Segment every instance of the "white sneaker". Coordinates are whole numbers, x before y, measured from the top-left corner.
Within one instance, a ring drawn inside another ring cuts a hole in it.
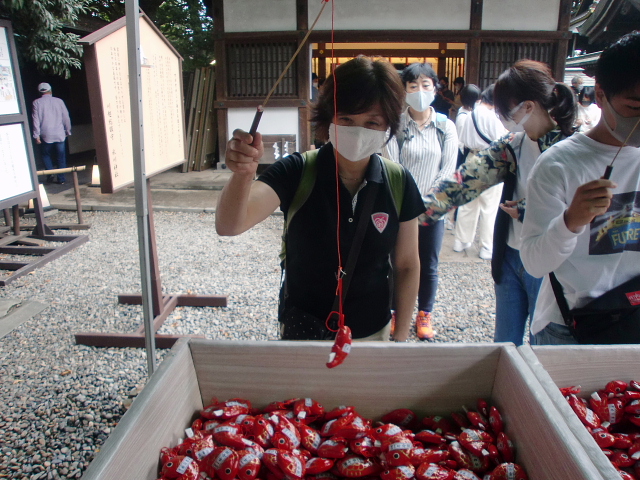
[[[479,252],[479,257],[484,260],[491,260],[492,258],[492,251],[482,246]]]
[[[471,242],[466,243],[462,243],[459,239],[454,239],[453,251],[456,252],[461,252],[471,247]]]

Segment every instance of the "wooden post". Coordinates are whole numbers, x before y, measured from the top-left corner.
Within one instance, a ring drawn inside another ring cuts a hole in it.
[[[83,218],[81,202],[80,194],[79,189],[79,185],[77,171],[74,170],[72,173],[73,182],[74,186],[74,192],[77,210],[77,216],[79,224],[83,224]]]
[[[483,3],[483,0],[471,0],[470,19],[470,30],[474,31],[475,30],[481,30],[482,28]]]
[[[214,23],[214,50],[216,62],[215,75],[216,91],[216,101],[225,102],[228,97],[228,90],[226,60],[226,42],[224,36],[224,0],[213,0],[213,15],[216,20]],[[216,108],[215,111],[217,116],[218,132],[218,160],[217,169],[226,168],[225,157],[226,143],[229,139],[227,129],[227,106],[223,108]]]
[[[569,31],[572,1],[570,0],[561,0],[560,4],[558,22],[558,30],[564,34],[563,39],[558,40],[556,44],[556,60],[553,66],[554,70],[554,75],[557,81],[563,81],[566,64],[566,59],[568,51],[570,37],[571,35]]]
[[[439,44],[440,56],[438,58],[437,72],[438,78],[442,78],[442,77],[446,76],[446,58],[442,52],[446,52],[447,44],[442,42]]]
[[[19,209],[19,205],[15,205],[12,207],[13,213],[13,227],[14,235],[19,236],[20,234],[20,224]]]
[[[326,80],[327,76],[326,63],[326,43],[318,43],[318,50],[325,52],[323,55],[319,56],[318,67],[318,72],[317,72],[319,79]]]
[[[479,37],[473,37],[468,44],[466,62],[466,84],[474,84],[482,88],[479,77],[480,69],[481,41]]]
[[[313,139],[311,139],[311,131],[309,122],[308,107],[311,100],[311,80],[310,76],[311,68],[311,55],[309,51],[310,42],[308,40],[306,45],[297,57],[298,69],[298,98],[304,102],[304,107],[298,108],[299,128],[299,133],[297,151],[305,151]],[[309,29],[308,14],[308,4],[307,0],[297,0],[297,26],[301,39],[305,36]]]

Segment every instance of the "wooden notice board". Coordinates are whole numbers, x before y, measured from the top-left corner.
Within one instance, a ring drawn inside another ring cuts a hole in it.
[[[0,209],[8,208],[37,196],[37,180],[35,174],[36,169],[34,163],[27,116],[22,92],[12,28],[9,22],[0,20]]]
[[[111,193],[133,183],[134,178],[126,30],[126,21],[123,17],[82,39],[90,96],[93,128],[101,180],[101,193]],[[144,143],[146,174],[149,177],[185,162],[185,141],[182,84],[182,58],[162,34],[144,14],[140,16],[140,45]]]
[[[5,224],[0,231],[0,242],[3,254],[0,259],[0,286],[5,286],[22,276],[57,258],[87,241],[88,236],[54,235],[50,227],[45,224],[27,114],[11,23],[0,19],[0,210],[13,209],[13,225],[10,225],[5,212]],[[19,205],[33,199],[36,226],[30,228],[20,229]],[[43,240],[47,242],[56,242],[55,246],[42,249]],[[32,234],[24,231],[33,229]]]

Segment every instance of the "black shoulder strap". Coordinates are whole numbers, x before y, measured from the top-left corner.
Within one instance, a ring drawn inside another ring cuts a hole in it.
[[[311,193],[315,184],[316,179],[318,150],[313,150],[301,154],[304,163],[300,181],[283,222],[283,230],[281,244],[281,249],[279,257],[284,266],[286,256],[286,249],[287,229],[292,219],[299,209],[304,205]],[[297,152],[292,155],[299,155]]]
[[[492,276],[496,284],[500,284],[502,280],[502,268],[511,221],[511,217],[502,209],[498,209],[494,226],[493,245],[493,255],[491,261],[491,266]],[[514,193],[517,183],[517,175],[509,170],[505,176],[503,189],[500,202],[502,203],[507,200],[513,200]],[[517,171],[517,158],[514,150],[510,143],[507,143],[506,149],[516,167],[513,172]]]
[[[563,288],[559,281],[553,272],[549,272],[549,277],[554,294],[561,313],[566,325],[571,327],[571,317],[570,310],[568,304],[564,295]]]
[[[482,140],[486,142],[487,144],[491,144],[492,142],[480,129],[477,122],[476,110],[474,109],[471,114],[471,116],[476,131]]]
[[[381,156],[375,155],[380,158],[382,166],[388,181],[387,183],[390,189],[396,212],[399,218],[402,208],[404,195],[405,175],[405,170],[403,166]]]
[[[346,297],[349,285],[352,278],[359,253],[369,221],[373,209],[373,205],[379,188],[379,183],[375,182],[369,182],[370,187],[367,191],[362,210],[358,223],[356,232],[350,249],[346,267],[344,271],[345,275],[343,283],[343,299]],[[336,310],[339,299],[336,295],[336,300],[334,303],[334,311]]]

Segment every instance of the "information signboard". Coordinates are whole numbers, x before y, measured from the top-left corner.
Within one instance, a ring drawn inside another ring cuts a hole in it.
[[[130,100],[128,79],[127,44],[125,22],[122,18],[85,37],[81,41],[85,46],[85,62],[89,87],[94,135],[101,178],[101,189],[103,193],[110,193],[132,184],[134,180]],[[172,46],[146,16],[140,16],[140,43],[144,141],[146,173],[149,177],[185,162],[185,153],[181,58]]]
[[[22,124],[10,124],[6,125],[0,125],[0,200],[8,199],[33,190],[32,177],[29,165],[29,159],[25,142],[25,132]]]
[[[12,114],[16,114],[20,113],[19,100],[15,82],[11,56],[11,50],[9,46],[9,39],[6,27],[0,27],[0,115]]]
[[[29,131],[28,120],[26,116],[22,94],[12,29],[9,22],[0,20],[0,209],[8,208],[37,196],[35,169]]]

